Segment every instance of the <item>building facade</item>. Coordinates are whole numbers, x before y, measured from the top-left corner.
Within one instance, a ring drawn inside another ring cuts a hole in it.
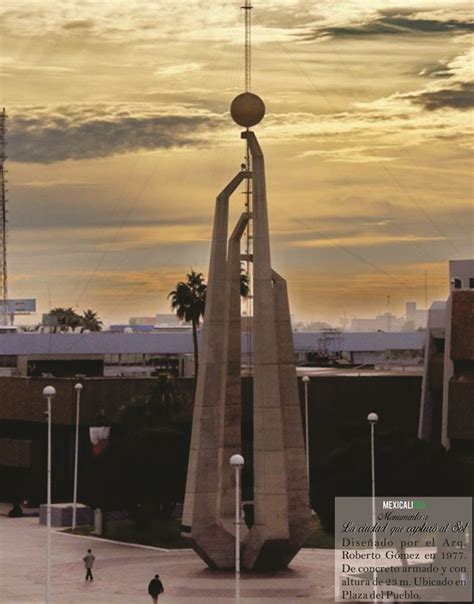
[[[420,438],[437,442],[450,449],[466,462],[474,465],[474,259],[449,262],[450,286],[450,294],[447,301],[434,303],[430,309],[425,344],[426,353],[425,357],[421,404],[418,434]]]

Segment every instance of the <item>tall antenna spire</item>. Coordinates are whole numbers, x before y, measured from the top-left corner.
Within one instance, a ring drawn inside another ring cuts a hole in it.
[[[245,64],[244,74],[245,78],[245,91],[233,99],[230,108],[231,117],[237,125],[246,128],[246,136],[242,132],[242,138],[247,138],[247,143],[244,166],[247,171],[252,172],[252,163],[248,139],[249,129],[258,124],[263,118],[265,114],[265,104],[259,96],[250,92],[251,82],[251,13],[252,9],[251,0],[245,0],[244,5],[240,7],[244,10],[245,24],[245,44],[244,48]],[[245,254],[247,274],[249,278],[249,282],[253,285],[251,276],[252,270],[253,244],[253,220],[249,220],[246,227],[245,246]],[[248,179],[244,193],[245,197],[245,212],[250,215],[252,211],[252,192],[250,179]],[[252,287],[250,295],[247,299],[248,316],[250,317],[252,312]]]
[[[246,329],[248,340],[249,360],[248,364],[250,372],[252,368],[251,324],[253,312],[253,307],[252,300],[253,296],[252,267],[250,259],[253,251],[251,221],[247,223],[245,234],[245,268],[248,280],[250,291],[246,301],[246,308],[247,322]],[[245,26],[245,34],[244,57],[245,65],[244,78],[245,92],[250,94],[251,88],[251,43],[252,9],[251,0],[245,0],[245,5],[241,8],[244,10]],[[245,210],[249,215],[252,209],[251,198],[252,192],[250,184],[250,179],[247,179],[244,192],[245,198]],[[248,141],[246,141],[246,149],[245,162],[247,170],[251,171],[251,155]]]
[[[251,0],[245,0],[245,5],[241,7],[244,11],[245,17],[245,91],[250,93],[251,87],[251,29],[252,21],[251,23],[252,9]]]
[[[0,302],[2,305],[2,312],[0,318],[7,325],[7,307],[8,291],[7,268],[7,237],[6,180],[4,164],[6,159],[6,112],[4,107],[0,114],[0,246],[1,250],[0,265]]]

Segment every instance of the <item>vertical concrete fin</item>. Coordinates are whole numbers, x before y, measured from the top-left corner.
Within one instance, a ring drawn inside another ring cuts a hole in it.
[[[229,240],[227,265],[226,304],[224,311],[228,324],[226,342],[224,348],[224,360],[226,367],[223,373],[223,383],[222,387],[225,404],[224,412],[221,417],[222,425],[221,429],[222,439],[219,453],[222,470],[220,475],[219,494],[219,517],[225,527],[233,534],[235,533],[235,496],[234,473],[229,465],[229,458],[236,453],[241,453],[241,417],[242,413],[241,398],[241,323],[240,268],[240,243],[252,213],[243,213],[240,217]],[[246,533],[241,532],[242,539]]]
[[[183,526],[186,527],[196,551],[205,559],[210,566],[227,567],[232,565],[232,537],[219,525],[218,502],[219,478],[222,472],[222,459],[217,455],[223,439],[221,418],[224,412],[225,396],[223,389],[226,366],[224,359],[224,352],[228,335],[228,321],[223,311],[226,306],[228,217],[230,196],[244,179],[250,177],[250,172],[240,171],[230,182],[217,197],[216,201],[209,270],[205,318],[203,327],[200,369],[197,378],[192,433],[183,516]]]
[[[277,333],[280,388],[283,420],[283,437],[287,478],[290,544],[291,552],[294,556],[308,537],[310,519],[309,488],[306,470],[305,445],[303,435],[303,428],[296,373],[295,358],[286,280],[273,270],[272,275],[274,286],[274,298],[277,319],[276,323]]]
[[[243,561],[246,568],[262,570],[285,567],[301,546],[301,536],[306,535],[309,512],[302,431],[292,344],[290,319],[285,281],[271,269],[269,229],[265,179],[264,156],[254,133],[248,131],[241,134],[247,140],[252,155],[254,310],[253,324],[254,358],[253,382],[254,396],[254,494],[255,524],[251,529],[244,544]],[[296,538],[296,518],[303,520],[303,527]]]

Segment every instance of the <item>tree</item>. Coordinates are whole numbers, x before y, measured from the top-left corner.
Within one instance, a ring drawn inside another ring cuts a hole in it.
[[[175,311],[179,319],[187,323],[192,323],[193,337],[195,376],[197,377],[199,365],[198,355],[199,353],[198,349],[197,330],[204,315],[207,291],[207,285],[204,280],[202,273],[197,273],[191,269],[191,272],[187,274],[187,281],[178,283],[175,289],[168,294],[170,301],[171,309]],[[249,276],[241,266],[240,287],[240,295],[245,298],[249,297],[250,293],[249,280]]]
[[[75,312],[72,307],[65,308],[57,307],[50,311],[50,315],[57,317],[59,331],[66,331],[70,328],[75,329],[78,327],[82,327],[87,330],[96,332],[102,330],[103,323],[96,312],[90,309],[83,311],[82,316]]]
[[[83,314],[81,318],[82,326],[86,329],[92,332],[97,332],[102,330],[103,323],[100,319],[95,311],[90,309],[83,311]]]
[[[163,516],[169,517],[177,501],[182,501],[185,486],[187,463],[187,449],[185,436],[180,430],[169,427],[150,427],[130,432],[112,442],[93,462],[90,469],[90,493],[88,499],[93,506],[109,511],[125,508],[136,513],[141,505],[159,509]]]
[[[168,294],[170,301],[171,309],[175,311],[179,319],[187,323],[191,323],[192,327],[194,355],[195,376],[197,377],[199,364],[198,357],[198,347],[197,330],[200,324],[201,319],[204,315],[207,288],[202,273],[197,273],[191,269],[191,272],[186,275],[187,281],[178,283],[175,289]]]
[[[250,291],[249,276],[244,267],[241,266],[240,285],[240,294],[242,298],[248,298],[250,295]]]
[[[72,307],[65,308],[57,307],[52,309],[49,314],[56,317],[58,322],[58,326],[60,331],[65,331],[69,328],[74,329],[82,325],[82,318],[74,311]]]
[[[154,382],[147,394],[135,397],[120,410],[119,425],[115,427],[108,447],[92,462],[90,470],[91,477],[89,500],[93,505],[109,511],[126,508],[136,516],[137,524],[144,520],[150,520],[151,516],[146,511],[159,510],[162,516],[169,518],[177,501],[182,501],[184,494],[189,443],[186,433],[179,425],[180,417],[186,398],[175,379],[161,375]]]
[[[396,430],[376,436],[375,447],[376,489],[376,496],[472,496],[472,487],[466,469],[448,452],[440,445],[409,437]],[[353,440],[344,447],[334,450],[315,468],[311,478],[311,504],[318,514],[323,528],[328,532],[334,535],[334,497],[371,497],[370,449],[369,438]]]
[[[146,395],[134,397],[131,402],[123,407],[120,413],[120,421],[126,433],[143,430],[151,427],[170,426],[175,422],[186,408],[186,397],[180,389],[176,380],[166,375],[159,375],[156,379]]]

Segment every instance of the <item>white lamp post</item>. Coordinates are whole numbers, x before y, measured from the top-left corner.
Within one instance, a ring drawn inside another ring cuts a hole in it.
[[[48,431],[47,454],[47,538],[46,561],[46,575],[45,598],[46,604],[50,604],[51,580],[51,454],[51,441],[52,423],[51,402],[57,392],[53,386],[46,386],[43,390],[43,395],[47,400]]]
[[[376,521],[375,498],[375,453],[374,455],[375,448],[374,441],[375,425],[378,421],[378,415],[373,412],[368,415],[367,420],[369,422],[371,430],[371,473],[372,495],[372,525],[374,528],[372,534],[373,543],[372,547],[374,554],[376,549],[375,545],[376,539],[376,534],[375,527]],[[374,592],[377,593],[377,573],[375,570],[373,574],[374,584]],[[378,603],[378,598],[375,596],[374,602]]]
[[[236,498],[235,521],[236,526],[235,537],[235,573],[237,579],[240,575],[240,534],[241,498],[240,475],[242,468],[244,465],[244,460],[243,456],[239,454],[235,454],[230,459],[230,465],[235,469],[236,491]]]
[[[75,440],[75,449],[74,472],[73,504],[72,525],[72,529],[76,530],[77,498],[78,469],[79,432],[80,404],[80,397],[83,387],[81,383],[77,383],[74,388],[76,392],[76,417]]]
[[[306,469],[307,473],[308,487],[310,483],[310,472],[309,463],[310,465],[309,456],[309,419],[308,396],[308,385],[311,379],[307,376],[304,376],[302,379],[304,386],[305,408],[305,433],[306,455]]]

